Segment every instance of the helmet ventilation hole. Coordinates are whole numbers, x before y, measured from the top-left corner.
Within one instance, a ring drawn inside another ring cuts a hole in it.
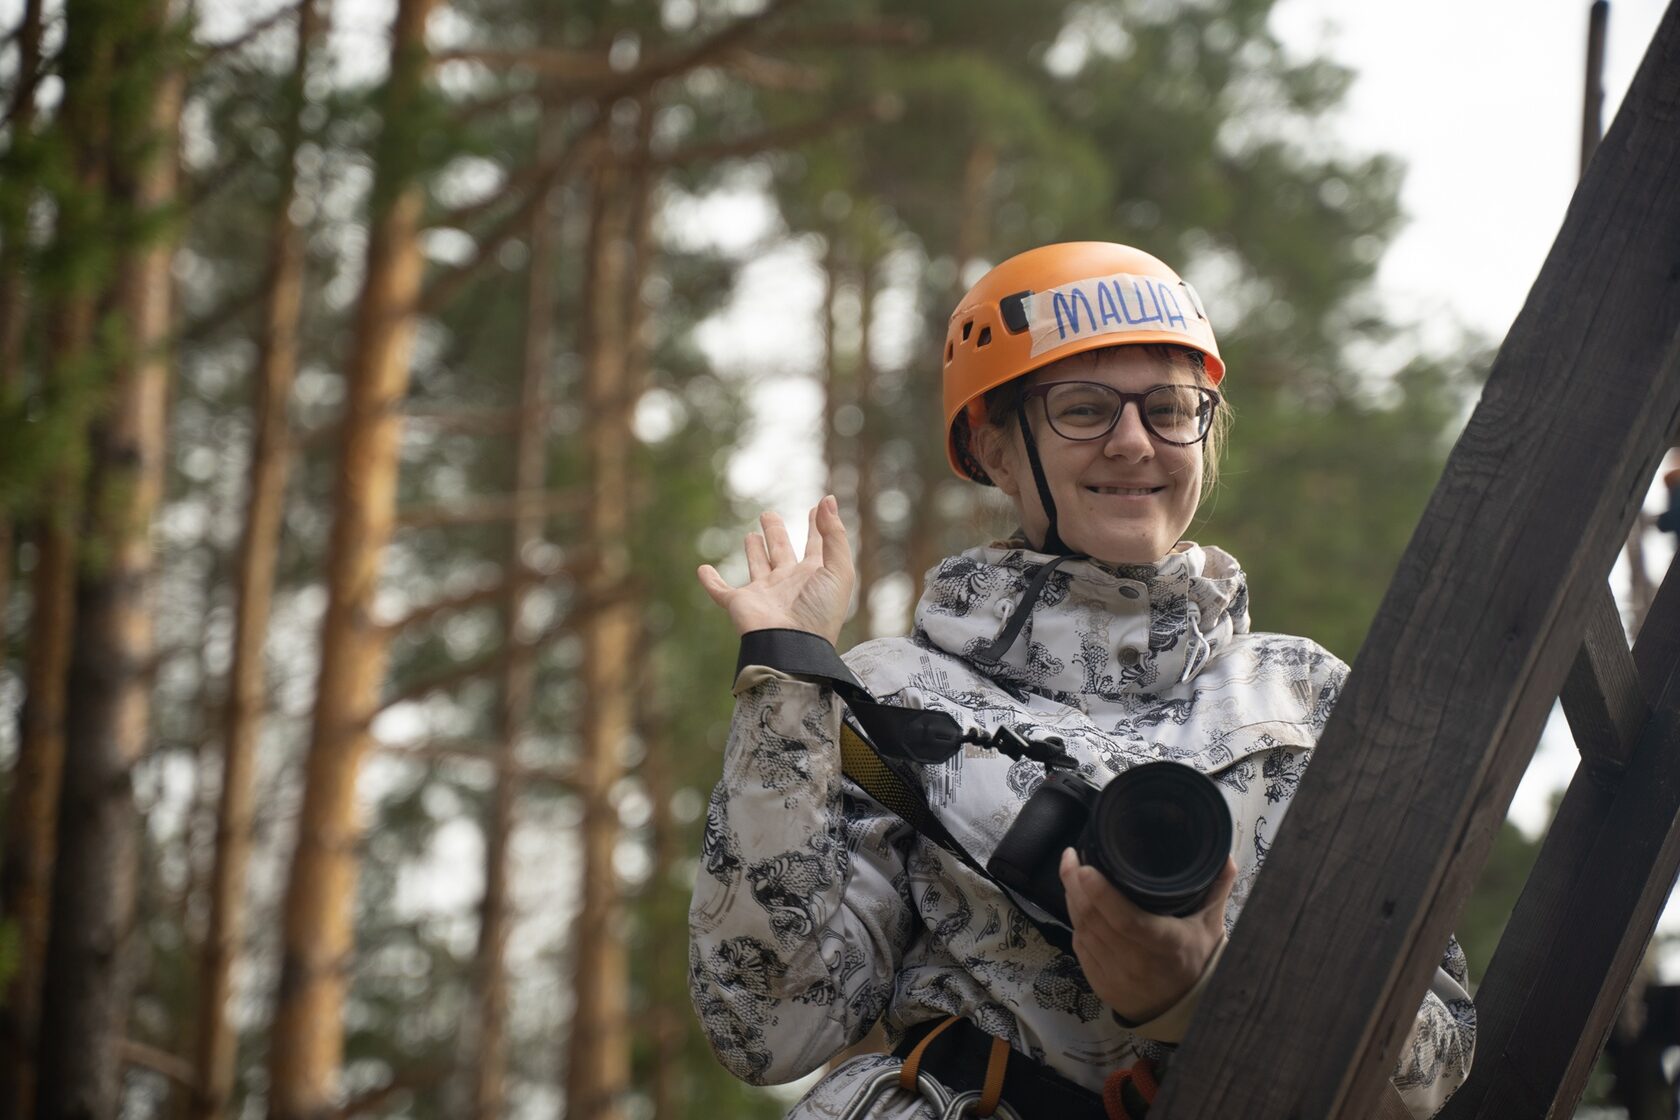
[[[973,326],[973,321],[969,320],[964,322],[962,329],[962,341],[969,341]]]
[[[981,331],[976,342],[976,348],[986,347],[991,341],[991,328],[986,325]]]
[[[948,341],[945,351],[945,363],[948,364],[953,360],[954,352],[954,345]]]

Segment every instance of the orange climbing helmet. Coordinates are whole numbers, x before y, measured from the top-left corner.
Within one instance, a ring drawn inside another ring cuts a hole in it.
[[[1183,346],[1202,353],[1209,378],[1217,385],[1226,371],[1203,306],[1191,286],[1159,259],[1138,249],[1108,242],[1074,242],[1049,245],[1023,252],[994,267],[963,296],[949,320],[943,355],[943,400],[949,462],[961,477],[990,483],[969,445],[969,431],[984,419],[981,399],[987,391],[1065,357],[1108,346],[1161,343]]]

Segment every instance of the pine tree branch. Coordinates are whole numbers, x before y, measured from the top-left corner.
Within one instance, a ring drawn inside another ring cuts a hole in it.
[[[8,32],[5,41],[7,45],[15,40],[19,52],[14,79],[16,83],[4,117],[4,123],[9,126],[14,122],[30,120],[33,116],[34,98],[41,79],[55,67],[55,60],[43,60],[41,50],[44,26],[44,5],[42,0],[27,0],[19,23]]]
[[[219,196],[223,195],[242,181],[252,161],[248,154],[236,153],[219,162],[209,169],[191,174],[182,186],[180,207],[183,212],[192,212],[204,206]]]
[[[495,584],[439,600],[413,610],[400,618],[380,627],[388,634],[396,634],[444,615],[499,601],[509,593],[508,582],[505,578]],[[525,589],[538,589],[573,577],[573,568],[564,565],[552,572],[540,573],[527,568],[517,575]]]
[[[510,197],[526,197],[529,191],[547,180],[552,173],[553,164],[534,161],[523,166],[498,187],[481,199],[435,215],[424,223],[423,228],[428,230],[442,228],[462,229],[488,213],[505,204]]]
[[[482,435],[501,435],[513,429],[520,417],[515,409],[501,407],[454,407],[429,410],[406,408],[403,414],[405,424],[417,425],[440,431]]]
[[[124,1063],[153,1071],[188,1089],[197,1088],[197,1074],[191,1063],[159,1048],[131,1039],[124,1038],[119,1045],[119,1057]]]
[[[289,18],[297,18],[306,0],[295,0],[291,3],[283,4],[273,12],[257,21],[232,38],[218,42],[208,42],[199,45],[199,61],[201,65],[211,62],[241,49]]]
[[[345,1102],[334,1114],[334,1120],[349,1120],[378,1109],[389,1100],[401,1092],[422,1089],[440,1082],[453,1071],[448,1066],[420,1071],[412,1071],[394,1075],[391,1080],[380,1086],[367,1090]]]
[[[850,46],[917,46],[926,42],[929,32],[927,21],[907,18],[895,18],[864,23],[819,25],[791,24],[765,34],[761,41],[762,47],[780,49],[825,49]]]
[[[577,83],[574,93],[606,103],[642,92],[668,78],[720,60],[746,41],[762,33],[765,26],[799,0],[771,0],[762,11],[735,20],[689,46],[655,55],[644,63],[621,72],[613,68],[603,52],[549,47],[518,48],[472,47],[443,52],[434,57],[439,61],[463,60],[483,63],[498,69],[517,67],[532,70],[568,84]]]
[[[723,63],[723,68],[736,77],[757,88],[772,92],[816,93],[826,89],[830,84],[828,75],[819,69],[774,58],[741,48]]]
[[[433,314],[456,295],[495,258],[501,246],[516,237],[527,227],[532,216],[544,203],[553,187],[566,178],[577,163],[600,148],[603,117],[570,143],[561,156],[550,164],[517,208],[506,216],[484,236],[477,239],[475,252],[469,261],[438,276],[425,287],[418,300],[417,310],[422,314]]]
[[[537,513],[549,517],[575,512],[582,507],[585,497],[581,488],[563,491],[537,491],[532,493],[473,497],[459,501],[412,507],[398,512],[396,525],[400,529],[428,528],[446,525],[480,524],[508,520],[526,513]]]
[[[505,593],[505,584],[497,584],[444,598],[414,609],[401,617],[388,623],[379,624],[378,628],[388,635],[394,635],[433,620],[440,616],[469,610],[498,601]]]
[[[518,67],[531,70],[557,79],[571,81],[599,81],[609,79],[617,73],[610,64],[604,52],[597,50],[588,51],[546,46],[512,48],[506,47],[482,46],[461,48],[435,53],[430,60],[435,64],[456,61],[479,63],[499,72]]]
[[[642,166],[656,171],[687,164],[753,156],[769,151],[795,147],[854,124],[889,121],[900,115],[901,107],[895,98],[882,96],[863,104],[850,106],[816,119],[767,130],[734,140],[694,145],[648,156],[638,162]]]
[[[368,724],[381,713],[403,703],[412,702],[434,692],[448,690],[502,667],[514,651],[535,653],[556,639],[570,632],[586,614],[631,597],[642,589],[636,580],[623,579],[611,591],[577,607],[531,639],[518,643],[508,642],[494,652],[456,665],[451,668],[413,682],[387,695],[367,718]]]
[[[182,323],[172,343],[176,347],[203,343],[222,329],[246,314],[260,302],[266,289],[266,284],[259,283],[251,288],[233,293],[205,313]]]
[[[762,33],[764,28],[800,0],[771,0],[760,12],[739,18],[689,47],[653,59],[600,86],[584,91],[603,104],[646,90],[666,79],[717,61],[750,39]]]
[[[425,740],[415,743],[378,743],[375,748],[391,757],[430,762],[463,762],[499,771],[505,770],[517,782],[538,782],[570,791],[575,788],[577,778],[570,767],[556,766],[533,766],[518,764],[507,767],[501,766],[491,752],[495,744],[481,740]]]

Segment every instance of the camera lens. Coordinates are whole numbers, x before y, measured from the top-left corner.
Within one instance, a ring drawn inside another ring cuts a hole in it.
[[[1204,775],[1187,766],[1167,761],[1138,766],[1117,776],[1101,791],[1080,842],[1082,860],[1099,868],[1128,897],[1149,912],[1182,916],[1200,908],[1231,850],[1233,827],[1228,807],[1216,785]]]

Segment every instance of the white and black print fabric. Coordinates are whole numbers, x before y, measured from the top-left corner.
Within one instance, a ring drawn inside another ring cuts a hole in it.
[[[946,851],[926,841],[841,774],[840,706],[830,688],[751,666],[742,675],[721,778],[711,798],[691,910],[690,970],[695,1006],[716,1055],[735,1075],[759,1084],[783,1083],[812,1071],[884,1018],[890,1039],[923,1020],[959,1014],[1080,1084],[1099,1091],[1107,1074],[1162,1045],[1120,1026],[1088,986],[1076,959],[1050,946],[1009,898]],[[909,637],[868,641],[844,657],[867,688],[886,703],[947,711],[965,726],[989,732],[1002,724],[1061,736],[1085,777],[1098,786],[1131,766],[1164,758],[1193,766],[1218,782],[1234,815],[1238,877],[1225,918],[1228,930],[1237,919],[1345,678],[1346,666],[1310,640],[1250,631],[1245,575],[1226,552],[1187,543],[1157,565],[1121,567],[1079,557],[1056,568],[1033,604],[1020,601],[1034,575],[1053,558],[1005,542],[949,558],[931,573]],[[1467,1075],[1476,1028],[1460,951],[1454,942],[1437,971],[1393,1078],[1414,1116],[1431,1115]],[[955,837],[983,864],[1043,775],[1041,768],[971,745],[944,764],[922,768],[930,802]],[[821,1081],[789,1114],[799,1119],[839,1115],[878,1057],[849,1061]],[[995,661],[979,661],[1018,610],[1030,612],[1012,645]],[[916,1116],[914,1105],[897,1095],[871,1116]]]

